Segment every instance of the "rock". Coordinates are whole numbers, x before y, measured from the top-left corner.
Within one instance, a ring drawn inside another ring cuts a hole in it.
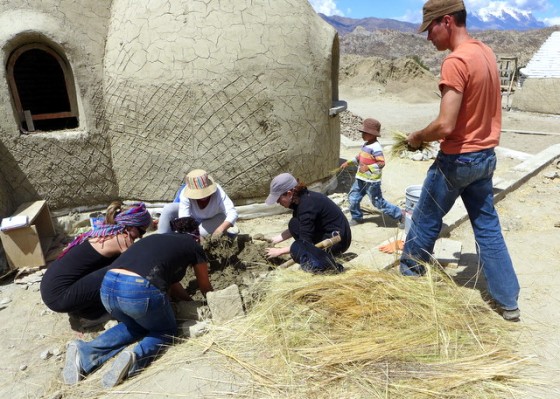
[[[5,309],[11,301],[11,299],[9,298],[2,298],[4,299],[0,300],[0,310]]]
[[[20,371],[24,371],[29,367],[25,364],[22,364],[23,365],[20,365],[19,369]]]
[[[42,352],[41,351],[40,357],[42,360],[46,360],[50,358],[52,356],[52,352],[48,349]]]
[[[542,175],[546,178],[549,179],[554,179],[558,177],[558,172],[554,171],[552,172],[546,172]]]
[[[420,161],[424,160],[424,156],[421,152],[417,152],[412,155],[411,159],[415,161]]]
[[[245,315],[239,289],[237,285],[234,284],[222,290],[207,292],[207,300],[212,316],[213,323],[223,323],[233,319],[233,318]]]

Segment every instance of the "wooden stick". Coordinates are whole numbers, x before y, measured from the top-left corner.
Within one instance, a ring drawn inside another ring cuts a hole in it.
[[[340,242],[342,240],[341,239],[340,235],[336,235],[331,238],[327,239],[324,240],[314,245],[318,248],[323,249],[328,248]],[[278,266],[278,268],[285,268],[290,266],[296,263],[293,259],[291,259],[287,261]]]

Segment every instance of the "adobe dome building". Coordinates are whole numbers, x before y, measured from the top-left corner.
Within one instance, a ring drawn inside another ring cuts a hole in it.
[[[63,0],[14,0],[0,4],[0,40],[4,64],[0,81],[0,158],[0,217],[8,215],[23,202],[45,198],[52,210],[105,204],[116,198],[154,202],[171,200],[185,172],[193,168],[205,168],[239,204],[258,200],[266,195],[271,177],[287,170],[309,182],[323,178],[338,165],[340,120],[337,115],[339,46],[336,31],[317,15],[306,0],[212,0],[206,1],[152,0],[145,6],[122,0],[73,1]]]

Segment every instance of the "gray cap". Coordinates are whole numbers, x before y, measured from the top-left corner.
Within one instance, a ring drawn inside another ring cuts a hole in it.
[[[273,179],[270,184],[270,193],[265,201],[266,205],[273,205],[277,203],[278,199],[281,195],[297,186],[297,181],[291,174],[287,173],[282,173]]]

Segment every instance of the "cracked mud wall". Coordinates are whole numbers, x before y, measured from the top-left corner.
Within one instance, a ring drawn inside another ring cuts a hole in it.
[[[235,200],[262,198],[267,192],[271,178],[279,172],[289,171],[309,182],[322,178],[338,165],[339,135],[339,118],[327,116],[333,99],[332,79],[333,47],[337,33],[316,15],[306,0],[151,1],[148,6],[140,7],[133,0],[114,0],[105,58],[106,131],[111,138],[114,171],[119,184],[119,195],[125,198],[141,198],[148,201],[171,200],[185,172],[193,168],[204,168],[215,177]]]
[[[193,168],[206,168],[238,203],[266,196],[270,179],[277,173],[289,171],[309,182],[326,177],[338,163],[339,139],[339,117],[329,117],[329,109],[337,98],[338,40],[335,30],[318,17],[306,0],[169,1],[153,0],[141,8],[135,1],[0,0],[0,45],[5,66],[11,53],[23,45],[36,42],[52,47],[71,69],[78,99],[79,128],[25,135],[20,132],[17,115],[10,96],[5,67],[0,71],[0,181],[0,217],[8,215],[23,202],[45,198],[52,209],[106,204],[114,198],[166,201],[172,198],[185,172]]]
[[[101,130],[104,111],[102,84],[102,63],[111,2],[107,0],[86,1],[54,0],[21,1],[15,0],[1,0],[0,5],[0,42],[3,65],[6,66],[10,54],[20,46],[32,43],[39,43],[49,46],[65,59],[72,70],[79,103],[79,128],[65,131],[37,133],[27,135],[20,132],[7,81],[5,67],[0,70],[0,152],[0,179],[5,183],[0,191],[0,216],[8,215],[23,202],[46,198],[51,208],[71,207],[86,204],[105,204],[118,194],[117,185],[112,169],[110,142]]]

